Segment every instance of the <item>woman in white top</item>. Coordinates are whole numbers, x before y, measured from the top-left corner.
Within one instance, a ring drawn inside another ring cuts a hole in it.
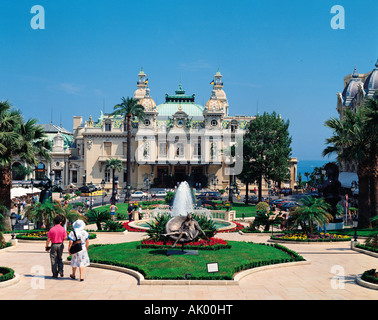
[[[81,240],[82,246],[82,250],[76,253],[72,254],[72,258],[70,264],[72,268],[72,274],[69,276],[73,279],[75,279],[76,268],[79,268],[80,276],[80,281],[84,281],[83,275],[84,271],[84,267],[89,266],[90,264],[88,253],[87,251],[89,243],[89,236],[88,232],[84,230],[85,224],[82,220],[77,220],[73,225],[74,231],[71,231],[68,237],[69,241],[69,245],[68,250],[69,251],[74,241]],[[76,233],[76,238],[75,236]]]

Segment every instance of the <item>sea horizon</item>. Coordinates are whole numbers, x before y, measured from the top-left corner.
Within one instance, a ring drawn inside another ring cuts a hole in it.
[[[307,180],[304,174],[306,172],[312,173],[315,167],[321,167],[330,162],[336,162],[336,159],[328,159],[326,160],[298,160],[297,169],[297,178],[299,173],[302,175],[302,181],[307,181]]]

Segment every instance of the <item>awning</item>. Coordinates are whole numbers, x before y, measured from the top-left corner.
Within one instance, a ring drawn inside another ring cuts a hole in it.
[[[356,173],[352,172],[341,172],[339,175],[339,180],[343,188],[351,188],[352,182],[354,181],[358,183],[358,176]]]

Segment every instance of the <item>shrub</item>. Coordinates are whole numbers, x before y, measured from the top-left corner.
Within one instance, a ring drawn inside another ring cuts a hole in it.
[[[110,232],[124,231],[125,229],[122,223],[110,220],[107,220],[105,224],[105,229]]]
[[[164,199],[166,204],[170,204],[172,201],[175,195],[175,193],[170,191],[168,192],[167,193],[165,197],[165,199]]]
[[[376,269],[371,269],[366,271],[362,274],[361,279],[363,280],[371,283],[378,284],[378,272],[377,274]]]
[[[14,275],[14,270],[10,268],[4,267],[0,267],[0,282],[6,281],[12,279],[13,279]]]
[[[259,202],[256,206],[256,211],[260,211],[264,213],[269,213],[270,209],[270,207],[268,203],[264,202]]]

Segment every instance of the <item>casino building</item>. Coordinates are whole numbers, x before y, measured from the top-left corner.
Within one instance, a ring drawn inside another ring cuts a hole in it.
[[[378,96],[377,92],[378,88],[378,59],[374,69],[366,73],[358,73],[356,67],[353,73],[344,77],[344,88],[341,94],[339,91],[337,94],[337,110],[341,120],[344,116],[345,110],[349,109],[355,112],[364,102],[365,100],[373,97],[377,98]],[[339,179],[343,187],[350,188],[353,181],[358,182],[357,169],[357,163],[353,161],[340,161],[339,165],[340,169]]]
[[[195,186],[207,187],[211,189],[226,189],[230,184],[230,177],[229,173],[231,160],[227,152],[237,139],[241,139],[249,122],[254,120],[254,116],[229,116],[229,105],[222,80],[223,76],[219,71],[215,74],[209,99],[204,107],[197,103],[195,94],[188,94],[180,83],[174,94],[166,94],[164,103],[157,106],[151,94],[146,73],[142,69],[138,75],[137,87],[133,97],[144,107],[146,116],[143,121],[136,119],[132,120],[132,135],[131,184],[133,190],[146,190],[152,187],[172,187],[185,180],[190,182]],[[106,182],[105,189],[111,190],[112,184],[112,172],[105,170],[105,164],[108,159],[116,158],[122,161],[124,171],[115,173],[120,190],[126,187],[126,174],[127,132],[123,117],[101,113],[96,121],[91,116],[84,122],[82,116],[73,116],[73,131],[69,140],[62,140],[61,133],[57,133],[57,138],[52,137],[53,142],[59,143],[59,148],[54,148],[57,152],[50,163],[41,162],[40,167],[55,171],[55,176],[62,177],[62,185],[79,187],[86,183],[92,183],[99,186],[102,181]],[[294,188],[297,172],[297,160],[293,157],[290,168],[290,180],[286,181],[283,186]],[[244,185],[238,180],[239,189],[244,189]],[[65,148],[69,142],[69,149]],[[69,150],[69,156],[65,155]],[[262,187],[267,188],[267,184]]]

